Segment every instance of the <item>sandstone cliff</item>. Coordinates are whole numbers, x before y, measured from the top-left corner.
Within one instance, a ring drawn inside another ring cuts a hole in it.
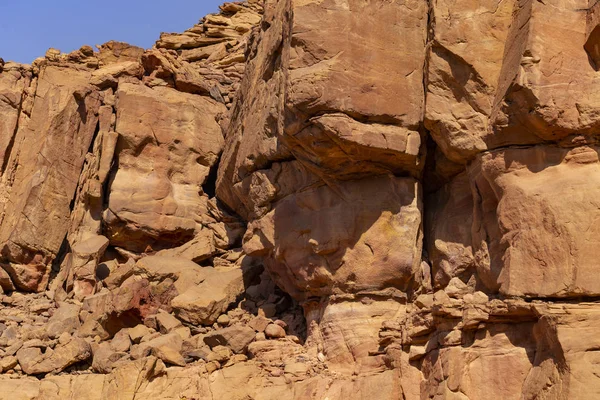
[[[600,281],[596,259],[599,233],[600,139],[600,16],[597,3],[587,1],[307,0],[252,0],[226,4],[182,34],[163,34],[149,51],[115,41],[65,54],[53,49],[30,66],[0,61],[0,399],[46,399],[588,399],[600,397]]]

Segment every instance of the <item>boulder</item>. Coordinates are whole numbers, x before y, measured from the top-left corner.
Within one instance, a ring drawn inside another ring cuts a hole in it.
[[[203,267],[188,259],[181,257],[174,257],[159,255],[150,256],[144,257],[137,262],[134,271],[135,275],[147,279],[154,284],[159,285],[164,282],[171,285],[175,295],[184,293],[188,289],[203,282],[213,273],[213,267]]]
[[[96,347],[93,351],[93,355],[92,368],[95,372],[103,374],[107,374],[111,372],[115,365],[115,363],[124,358],[127,357],[127,353],[123,352],[116,352],[109,342],[103,342],[96,346]]]
[[[74,304],[64,302],[58,303],[58,307],[54,312],[54,313],[49,319],[46,326],[47,335],[51,338],[58,338],[63,332],[72,333],[78,329],[81,325],[79,318],[79,314],[81,306]]]
[[[243,353],[251,342],[255,339],[255,331],[252,329],[245,326],[236,325],[230,327],[219,329],[204,336],[204,343],[212,348],[216,346],[225,346],[231,349],[235,353]]]
[[[140,324],[136,326],[128,329],[128,333],[132,342],[136,344],[138,344],[145,336],[150,335],[152,331],[147,327],[144,325]]]
[[[48,350],[42,354],[41,350],[35,347],[25,348],[18,351],[16,355],[19,364],[25,373],[29,375],[34,375],[45,374],[51,372],[60,372],[72,365],[82,361],[88,360],[92,355],[90,345],[84,340],[79,338],[68,336],[65,342],[58,345],[52,350]]]
[[[180,335],[176,333],[170,333],[139,344],[137,349],[132,351],[132,357],[137,358],[145,357],[151,354],[166,363],[179,366],[185,366],[186,363],[182,355],[182,349],[183,341]]]
[[[142,252],[148,247],[156,251],[181,245],[190,240],[201,230],[201,222],[213,222],[207,216],[207,197],[202,194],[202,187],[223,146],[223,137],[216,119],[217,115],[225,111],[225,107],[209,98],[179,92],[167,87],[150,88],[142,84],[121,83],[116,93],[116,105],[117,115],[115,131],[120,134],[115,153],[118,161],[111,183],[107,210],[105,216],[107,234],[111,244],[131,251]],[[175,120],[179,121],[175,126],[171,123]],[[162,210],[157,214],[155,210]]]
[[[156,319],[160,332],[163,334],[169,333],[177,328],[181,327],[182,325],[180,321],[172,315],[165,312],[160,312],[156,315]]]
[[[267,338],[274,338],[272,339],[284,338],[286,335],[285,329],[276,324],[270,324],[265,328],[264,332]]]
[[[171,305],[176,316],[185,321],[194,324],[199,324],[210,325],[217,321],[218,317],[227,310],[230,305],[244,293],[244,272],[242,268],[238,267],[232,267],[230,268],[215,268],[206,278],[203,282],[198,285],[193,286],[172,300]],[[249,271],[245,275],[253,273]]]

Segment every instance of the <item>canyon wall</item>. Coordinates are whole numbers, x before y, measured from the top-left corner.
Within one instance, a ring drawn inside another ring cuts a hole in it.
[[[65,54],[53,49],[30,66],[0,61],[0,302],[0,398],[21,399],[472,399],[588,399],[600,396],[600,303],[600,277],[595,256],[599,233],[600,195],[600,90],[600,18],[597,3],[580,0],[478,0],[473,2],[442,0],[253,0],[226,4],[182,34],[163,34],[152,49],[146,50],[115,41]]]

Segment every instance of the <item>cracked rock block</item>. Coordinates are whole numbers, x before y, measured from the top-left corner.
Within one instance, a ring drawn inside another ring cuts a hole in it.
[[[140,84],[123,83],[118,86],[116,107],[117,111],[116,131],[119,137],[115,154],[118,162],[110,184],[110,191],[105,218],[108,236],[112,245],[136,252],[144,252],[148,246],[153,251],[178,246],[193,238],[203,225],[215,221],[208,216],[207,196],[203,194],[202,188],[223,147],[223,137],[217,121],[226,108],[209,98],[178,92],[172,88],[158,87],[152,89]]]
[[[422,242],[422,200],[419,179],[423,167],[424,145],[421,128],[424,99],[423,75],[427,34],[427,4],[419,1],[374,3],[357,1],[308,0],[304,1],[267,1],[261,30],[251,42],[245,76],[226,131],[226,144],[218,172],[217,197],[248,221],[243,247],[249,255],[261,258],[275,282],[295,299],[302,300],[384,289],[392,287],[407,289],[420,266]],[[334,356],[343,347],[337,339],[319,342],[337,363],[354,362],[351,352]],[[358,329],[352,341],[364,341],[378,329],[375,324],[364,330]],[[341,318],[327,322],[325,331],[342,329]],[[355,352],[358,358],[368,354],[363,348]],[[318,342],[316,328],[310,335]],[[349,309],[355,304],[349,299]]]
[[[504,62],[504,50],[509,29],[512,24],[512,17],[515,0],[499,1],[433,0],[431,4],[431,20],[435,27],[431,31],[427,70],[427,106],[425,112],[425,123],[431,134],[446,156],[456,162],[462,162],[486,148],[486,139],[490,133],[490,120],[494,104],[494,99],[499,89],[498,82]]]
[[[232,109],[229,122],[225,129],[226,142],[221,160],[219,164],[216,192],[218,198],[244,218],[249,217],[246,209],[244,192],[238,193],[233,190],[234,185],[238,184],[256,170],[268,168],[273,161],[289,160],[291,156],[288,149],[283,146],[280,139],[283,120],[287,62],[289,58],[289,45],[291,17],[291,0],[267,1],[261,29],[251,39],[248,51],[250,57],[245,70],[245,76],[241,83],[236,102]]]
[[[275,282],[288,293],[298,299],[342,293],[353,293],[363,290],[377,290],[390,286],[405,287],[419,266],[422,242],[421,223],[421,213],[422,209],[419,184],[413,178],[398,178],[390,176],[381,176],[356,181],[338,182],[328,186],[324,185],[287,196],[276,204],[273,210],[263,217],[250,223],[245,239],[244,250],[250,255],[262,256]]]
[[[288,137],[286,142],[294,156],[317,174],[340,179],[352,179],[391,172],[399,174],[408,173],[414,176],[418,176],[422,167],[421,162],[421,135],[417,131],[395,125],[374,123],[362,123],[344,114],[335,113],[322,115],[311,118],[306,127],[295,134]]]
[[[307,0],[293,3],[293,21],[289,67],[287,104],[299,118],[290,120],[285,132],[296,133],[310,116],[332,110],[368,121],[393,123],[408,128],[415,128],[419,125],[423,108],[423,75],[427,22],[427,3],[416,0],[375,3],[356,0],[341,1],[329,0]]]
[[[32,74],[30,68],[24,65],[13,63],[6,63],[0,69],[0,115],[2,115],[0,122],[0,164],[4,170],[5,160],[10,154],[10,152],[18,126],[22,104],[26,95],[25,92],[31,82]]]
[[[340,2],[326,1],[268,2],[261,34],[254,42],[237,104],[233,110],[217,184],[217,196],[241,215],[250,220],[244,247],[249,254],[264,257],[266,266],[279,285],[298,299],[398,285],[404,288],[420,263],[421,241],[421,203],[419,182],[409,177],[395,178],[391,174],[420,176],[423,140],[419,132],[423,103],[423,73],[428,8],[421,2],[372,4],[356,1]],[[393,30],[382,30],[382,20],[397,27]],[[243,102],[250,95],[254,101]]]
[[[51,372],[60,372],[71,365],[91,358],[92,354],[90,346],[84,339],[67,336],[67,342],[59,344],[52,350],[48,350],[43,354],[40,349],[34,347],[21,349],[17,353],[17,358],[24,372],[30,375],[34,375],[45,374]]]
[[[600,345],[597,333],[600,328],[600,309],[596,303],[581,303],[579,304],[558,304],[540,305],[539,310],[544,316],[538,323],[534,332],[537,341],[537,345],[534,363],[534,368],[526,380],[523,392],[529,398],[533,398],[540,393],[545,395],[549,398],[574,398],[581,399],[594,398],[600,396],[600,354],[598,350]]]
[[[255,279],[260,271],[253,263],[247,263],[240,266],[210,268],[202,282],[189,287],[184,291],[179,291],[179,295],[171,300],[171,305],[175,315],[180,319],[195,325],[201,324],[208,325],[214,324],[218,318],[222,314],[238,299],[243,295],[246,286]]]
[[[474,197],[473,231],[473,247],[478,275],[490,289],[499,289],[502,294],[513,296],[549,297],[598,296],[600,292],[600,281],[598,277],[596,257],[600,232],[600,205],[597,200],[600,193],[600,163],[598,157],[599,147],[587,147],[566,149],[550,146],[537,146],[529,148],[512,148],[483,153],[469,169],[472,181]]]
[[[427,20],[427,4],[418,1],[392,2],[377,5],[358,1],[339,2],[328,0],[295,2],[293,6],[294,16],[291,37],[286,97],[285,142],[293,156],[325,180],[331,177],[347,180],[391,172],[395,174],[408,174],[418,177],[421,169],[421,137],[418,131],[423,109],[423,74]],[[381,29],[387,25],[393,25],[395,29]]]
[[[484,324],[469,326],[465,318],[469,318],[468,307],[453,317],[444,312],[444,307],[437,309],[434,315],[436,320],[432,327],[437,330],[424,335],[420,333],[411,339],[411,353],[425,352],[421,361],[413,362],[423,372],[416,377],[421,389],[416,392],[423,398],[459,398],[478,399],[482,398],[527,399],[541,398],[554,399],[581,399],[594,398],[598,396],[598,315],[599,309],[597,304],[591,303],[572,304],[527,303],[521,300],[510,300],[503,304],[497,300],[492,300],[487,310],[496,315]],[[447,331],[451,327],[462,329],[462,339],[449,342],[450,334],[461,330]],[[388,356],[396,362],[407,353],[395,355],[388,346]],[[409,380],[412,375],[404,374],[403,380]],[[404,368],[399,362],[396,367]],[[421,351],[412,351],[415,347]],[[463,321],[458,323],[462,315]]]
[[[435,0],[432,7],[432,19],[435,23],[428,64],[427,107],[424,122],[445,155],[452,161],[463,163],[473,160],[479,152],[507,145],[529,145],[546,141],[573,142],[580,136],[595,138],[600,122],[600,96],[595,88],[600,80],[584,48],[594,31],[586,33],[586,11],[589,7],[588,0],[570,0],[547,2],[526,0],[504,1],[451,2]]]
[[[253,45],[244,81],[228,128],[227,141],[219,173],[217,192],[219,198],[246,218],[249,214],[243,204],[246,192],[232,189],[255,171],[270,168],[273,161],[289,161],[294,158],[325,180],[330,178],[353,179],[390,172],[418,176],[421,168],[421,137],[418,131],[423,105],[423,70],[427,20],[425,3],[417,2],[406,4],[392,2],[381,7],[353,1],[343,3],[328,1],[274,2],[266,7],[263,30]],[[382,31],[381,21],[393,21],[399,29]],[[252,97],[252,102],[243,102],[246,97]],[[354,27],[360,26],[360,35]],[[365,19],[378,22],[365,23]],[[388,43],[395,43],[391,50]]]
[[[40,71],[35,98],[30,116],[23,114],[10,152],[2,178],[2,205],[0,209],[0,246],[3,260],[18,265],[17,269],[30,270],[39,270],[38,265],[49,265],[56,256],[68,230],[70,218],[70,204],[73,199],[86,153],[93,139],[98,120],[98,111],[100,104],[100,95],[88,84],[90,73],[84,70],[71,70],[60,66],[48,65]],[[47,284],[46,272],[39,279],[14,282],[21,290],[34,291],[44,291]]]

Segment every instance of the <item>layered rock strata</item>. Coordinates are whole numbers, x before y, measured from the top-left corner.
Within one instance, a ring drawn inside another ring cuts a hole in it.
[[[115,41],[65,54],[53,49],[29,66],[0,61],[0,286],[3,292],[0,322],[0,397],[31,399],[75,398],[104,399],[325,399],[587,399],[599,396],[597,320],[600,284],[596,272],[598,148],[597,134],[600,99],[595,91],[600,50],[598,5],[579,0],[536,2],[528,0],[458,2],[443,1],[269,0],[228,3],[182,34],[163,34],[149,51]]]

